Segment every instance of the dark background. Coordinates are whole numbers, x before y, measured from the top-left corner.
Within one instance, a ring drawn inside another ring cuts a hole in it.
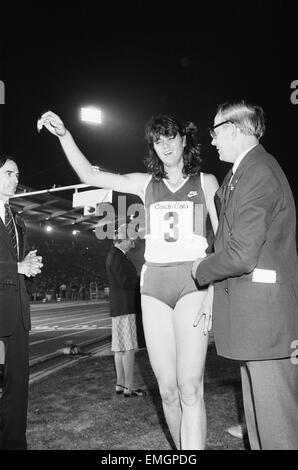
[[[49,109],[59,114],[90,161],[112,171],[120,172],[145,171],[142,161],[146,153],[144,134],[145,123],[153,115],[159,113],[173,114],[181,121],[192,120],[198,125],[205,171],[215,173],[220,183],[230,165],[219,161],[216,150],[211,147],[208,132],[218,105],[224,101],[244,98],[263,106],[267,116],[267,131],[262,143],[277,158],[287,174],[297,201],[296,177],[298,106],[291,103],[291,82],[298,80],[297,61],[298,44],[297,23],[297,2],[284,0],[259,1],[196,2],[196,6],[186,2],[173,3],[129,2],[106,5],[102,2],[73,4],[69,3],[27,3],[23,8],[15,6],[13,11],[1,11],[0,67],[0,79],[6,83],[6,104],[1,106],[1,151],[16,158],[21,172],[21,184],[37,189],[79,183],[78,178],[67,163],[58,141],[46,131],[37,134],[36,122],[41,113]],[[79,107],[91,104],[102,108],[104,122],[98,128],[79,121]]]

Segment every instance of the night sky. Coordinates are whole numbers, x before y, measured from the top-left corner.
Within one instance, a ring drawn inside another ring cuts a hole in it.
[[[23,12],[1,13],[1,56],[0,79],[6,83],[6,104],[1,106],[1,151],[16,158],[21,172],[20,183],[35,189],[45,189],[57,185],[77,184],[79,180],[66,161],[57,139],[46,131],[37,134],[36,121],[42,112],[50,109],[60,115],[81,149],[92,163],[116,172],[145,171],[142,160],[146,153],[143,126],[152,115],[161,113],[172,114],[182,121],[191,120],[198,124],[204,171],[215,173],[220,183],[229,168],[228,164],[219,161],[216,150],[211,147],[208,128],[212,123],[217,106],[224,101],[244,98],[263,106],[267,116],[267,132],[261,143],[279,160],[287,175],[298,201],[298,185],[296,181],[298,106],[291,103],[291,82],[298,80],[297,59],[298,53],[297,2],[284,0],[208,2],[208,6],[201,2],[195,7],[187,2],[171,3],[165,9],[165,3],[138,2],[135,8],[131,2],[103,7],[101,2],[81,4],[62,8],[60,4],[39,3],[34,10],[27,2]],[[96,105],[102,109],[104,121],[99,128],[79,121],[79,108],[86,105]]]

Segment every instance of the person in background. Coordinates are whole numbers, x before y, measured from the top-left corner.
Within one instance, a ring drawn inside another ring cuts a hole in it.
[[[84,284],[81,284],[79,288],[79,296],[80,300],[85,300],[86,291],[85,286]]]
[[[60,286],[60,295],[63,300],[66,300],[66,293],[67,287],[65,283],[63,282]]]
[[[193,325],[202,301],[210,305],[213,293],[212,287],[199,290],[191,275],[192,262],[197,258],[204,255],[208,246],[206,235],[206,222],[208,213],[215,233],[218,223],[214,201],[214,195],[219,185],[214,175],[201,172],[200,146],[197,141],[197,128],[194,123],[188,122],[182,125],[177,119],[167,115],[153,116],[146,125],[145,134],[148,145],[148,156],[145,160],[147,173],[116,174],[100,170],[96,171],[77,146],[70,133],[56,114],[50,111],[42,115],[37,124],[39,131],[44,126],[59,139],[68,160],[82,181],[88,185],[138,195],[144,203],[146,226],[144,264],[140,277],[143,326],[147,349],[152,367],[157,379],[165,416],[176,449],[204,449],[206,440],[206,416],[203,379],[208,341],[208,331],[211,327],[211,314],[206,314],[195,329]]]
[[[135,352],[138,348],[136,321],[136,291],[138,287],[138,275],[136,269],[131,261],[127,258],[127,254],[134,246],[134,240],[128,237],[127,232],[127,225],[123,224],[118,229],[113,245],[108,253],[106,261],[106,268],[110,291],[110,314],[112,318],[112,342],[111,349],[114,353],[115,366],[117,381],[115,389],[116,394],[122,394],[126,397],[141,396],[146,396],[145,390],[133,388],[134,376]]]
[[[26,435],[29,373],[29,343],[28,339],[30,326],[30,314],[29,297],[25,287],[24,276],[35,276],[41,272],[42,258],[36,254],[36,250],[30,251],[26,256],[26,239],[24,222],[18,215],[14,215],[9,204],[9,200],[16,192],[19,176],[18,166],[12,158],[0,157],[0,358],[2,373],[2,394],[0,400],[0,450],[25,450],[27,446]]]
[[[298,450],[298,368],[294,357],[298,331],[298,301],[296,235],[296,212],[294,200],[288,180],[278,162],[259,142],[265,131],[264,110],[259,106],[241,101],[234,103],[225,103],[218,108],[211,131],[212,143],[217,148],[220,159],[233,164],[220,189],[221,205],[219,225],[214,244],[215,252],[204,259],[199,258],[194,262],[192,272],[199,285],[205,286],[213,282],[215,287],[213,313],[215,342],[218,354],[228,358],[240,361],[245,418],[251,450]],[[201,309],[197,319],[205,312]]]

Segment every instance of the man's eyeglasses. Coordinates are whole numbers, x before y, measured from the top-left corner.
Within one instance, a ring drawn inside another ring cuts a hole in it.
[[[209,129],[209,132],[212,139],[215,139],[217,136],[215,132],[213,131],[217,128],[225,124],[232,123],[234,122],[230,120],[225,120],[227,121],[224,121],[216,125]]]

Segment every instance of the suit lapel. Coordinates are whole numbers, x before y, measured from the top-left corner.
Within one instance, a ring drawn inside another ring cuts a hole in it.
[[[17,230],[18,234],[19,252],[19,258],[21,261],[24,257],[24,253],[25,249],[24,242],[25,239],[24,234],[25,228],[23,220],[17,215],[19,214],[14,214],[14,217]]]
[[[17,231],[18,233],[19,255],[19,260],[23,259],[24,255],[24,248],[25,250],[24,243],[24,224],[23,220],[19,218],[17,214],[13,214]],[[16,254],[9,235],[4,223],[3,222],[1,216],[0,219],[0,237],[3,239],[11,253],[15,256],[16,256]]]
[[[233,195],[238,184],[241,180],[241,178],[245,173],[248,167],[251,166],[258,157],[258,154],[264,150],[261,144],[259,144],[252,149],[251,149],[240,163],[234,175],[232,177],[232,169],[228,172],[224,180],[222,185],[217,192],[221,198],[221,207],[219,219],[219,228],[217,232],[218,236],[221,231],[223,220],[225,218],[227,223],[230,228],[231,222],[227,214],[227,210],[230,205],[231,207],[231,202],[233,199]]]
[[[224,198],[226,189],[228,185],[230,179],[232,175],[232,167],[225,176],[221,186],[217,189],[216,194],[219,198],[221,200]]]
[[[232,175],[232,169],[230,169],[228,173],[226,175],[223,181],[221,186],[218,189],[215,194],[215,198],[217,210],[218,217],[220,222],[221,219],[223,215],[224,208],[226,205],[225,203],[227,195],[228,189],[228,184]]]
[[[236,173],[232,176],[230,183],[227,188],[226,195],[224,202],[224,209],[226,209],[228,205],[229,201],[230,198],[238,183],[239,179],[239,173],[237,176]]]
[[[13,246],[8,232],[3,222],[1,216],[0,219],[0,236],[3,240],[12,254],[15,256],[16,256],[15,251]]]
[[[228,184],[231,178],[232,174],[232,167],[225,176],[221,186],[218,189],[215,194],[214,199],[217,211],[219,222],[218,230],[217,230],[214,243],[216,243],[217,239],[220,238],[220,232],[221,234],[223,223],[222,225],[226,205],[225,203],[227,195],[228,188]]]
[[[218,200],[220,204],[220,209],[218,213],[219,216],[221,210],[224,205],[224,201],[225,201],[228,188],[228,184],[230,179],[232,175],[232,169],[230,169],[228,173],[226,175],[222,183],[222,184],[217,190],[215,194],[215,195]]]
[[[239,180],[245,172],[249,166],[250,166],[258,159],[258,155],[263,152],[265,151],[261,144],[259,144],[256,146],[248,152],[240,163],[234,175],[233,176],[231,183],[231,191],[234,191],[237,185]]]

